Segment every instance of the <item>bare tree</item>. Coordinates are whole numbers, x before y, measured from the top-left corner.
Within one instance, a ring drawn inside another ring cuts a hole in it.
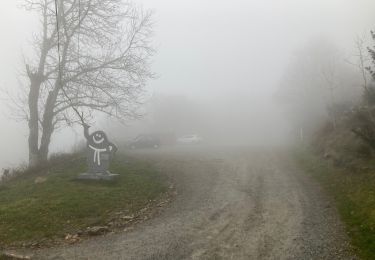
[[[353,69],[344,62],[340,49],[328,41],[324,40],[318,39],[300,50],[292,60],[286,71],[280,83],[280,88],[276,94],[295,132],[301,139],[311,137],[315,132],[319,130],[320,125],[329,120],[332,130],[336,128],[341,119],[352,106],[352,100],[358,96],[360,91],[352,86],[357,84],[357,78]]]
[[[361,74],[362,80],[363,80],[363,84],[362,86],[366,94],[367,93],[369,92],[368,79],[367,66],[365,65],[369,63],[368,51],[365,46],[365,39],[366,38],[357,36],[355,43],[357,50],[358,63],[357,66]]]
[[[25,61],[27,85],[25,91],[27,95],[24,100],[29,105],[25,115],[29,128],[29,137],[28,141],[30,166],[47,160],[50,141],[55,129],[68,124],[89,122],[95,110],[120,119],[138,118],[137,109],[141,103],[145,84],[153,75],[150,69],[150,59],[154,52],[151,44],[152,28],[151,13],[145,13],[130,2],[118,0],[25,0],[25,7],[31,11],[35,11],[40,15],[41,31],[34,39],[35,55]]]
[[[356,67],[360,74],[360,75],[362,82],[361,86],[363,89],[363,93],[368,94],[370,90],[369,89],[369,80],[368,65],[370,61],[369,52],[367,47],[367,43],[366,36],[364,35],[357,35],[357,36],[354,43],[355,45],[355,49],[356,53],[354,55],[354,61],[346,60],[347,63]]]
[[[357,37],[355,44],[356,44],[357,53],[356,57],[357,59],[356,63],[350,63],[356,66],[360,72],[362,78],[363,96],[363,102],[356,109],[352,119],[354,126],[351,131],[360,138],[372,148],[375,149],[375,122],[374,118],[375,110],[374,103],[375,105],[375,93],[373,83],[373,79],[375,79],[375,73],[370,65],[371,63],[375,64],[375,53],[374,49],[366,46],[366,40],[364,36],[360,37]],[[373,40],[375,40],[375,35],[373,31],[371,31],[371,35]]]

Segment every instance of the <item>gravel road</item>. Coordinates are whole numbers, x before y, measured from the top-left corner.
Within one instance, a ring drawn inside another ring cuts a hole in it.
[[[347,238],[334,206],[321,189],[303,173],[299,172],[291,159],[281,152],[258,149],[232,148],[202,149],[188,147],[179,149],[174,148],[139,153],[134,156],[142,156],[154,161],[158,167],[174,181],[178,194],[172,203],[158,216],[137,226],[133,230],[122,233],[112,234],[94,238],[75,245],[51,249],[46,249],[35,252],[35,259],[217,259],[356,259],[351,253]]]

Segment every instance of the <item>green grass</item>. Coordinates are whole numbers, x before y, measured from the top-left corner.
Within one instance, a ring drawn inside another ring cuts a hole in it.
[[[341,169],[334,167],[328,162],[319,158],[309,151],[297,151],[296,156],[297,160],[302,168],[320,182],[329,193],[334,197],[340,214],[342,219],[346,225],[347,231],[358,254],[364,259],[375,259],[375,168],[375,164],[372,160],[365,165],[368,169],[361,171],[352,172],[346,169]]]
[[[133,213],[141,209],[151,200],[155,199],[168,189],[165,181],[151,163],[133,160],[125,164],[125,155],[118,155],[111,167],[111,172],[120,174],[118,180],[112,182],[82,181],[75,180],[76,175],[85,171],[85,159],[82,157],[74,159],[68,159],[38,171],[31,171],[1,185],[0,190],[0,245],[6,246],[14,243],[36,241],[47,238],[55,238],[64,237],[64,235],[89,226],[104,224],[110,214],[120,210]],[[47,178],[45,182],[36,184],[35,180],[39,175]]]

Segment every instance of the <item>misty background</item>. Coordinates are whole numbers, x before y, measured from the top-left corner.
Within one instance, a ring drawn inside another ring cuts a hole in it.
[[[340,58],[352,59],[354,48],[354,40],[358,34],[368,34],[375,24],[375,18],[372,13],[375,7],[374,1],[334,0],[260,0],[254,1],[236,0],[232,1],[196,0],[169,1],[165,0],[143,0],[137,2],[145,8],[154,10],[155,31],[154,44],[157,50],[153,63],[153,69],[158,77],[148,83],[147,101],[144,108],[145,118],[139,122],[128,122],[126,127],[103,118],[98,118],[96,128],[100,128],[108,132],[114,142],[129,139],[140,133],[154,131],[173,132],[179,135],[193,133],[197,133],[207,140],[227,144],[257,145],[266,144],[286,144],[295,134],[294,128],[287,121],[277,100],[277,93],[280,85],[285,84],[285,75],[291,66],[302,67],[306,62],[295,63],[296,56],[316,43],[325,42],[340,51]],[[20,83],[19,76],[23,70],[23,54],[29,53],[33,33],[38,32],[38,17],[20,8],[21,1],[2,0],[0,11],[0,30],[1,34],[0,53],[0,87],[7,92],[17,92]],[[0,157],[0,168],[16,166],[27,159],[27,123],[14,121],[5,96],[1,95],[0,133],[2,146]],[[68,151],[83,139],[81,127],[60,130],[52,140],[52,152]]]

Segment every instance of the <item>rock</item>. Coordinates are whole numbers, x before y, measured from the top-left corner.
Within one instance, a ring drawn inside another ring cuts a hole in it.
[[[162,207],[168,203],[168,201],[166,200],[164,201],[163,201],[157,204],[157,207]]]
[[[121,219],[129,221],[133,219],[134,219],[134,215],[129,215],[131,216],[127,215],[129,216],[122,216]]]
[[[88,235],[94,236],[103,234],[108,232],[109,230],[110,229],[106,226],[93,226],[95,227],[91,227],[87,228],[87,231]]]
[[[38,184],[43,183],[47,181],[47,178],[45,177],[37,177],[34,181],[35,184]]]
[[[33,258],[31,256],[23,255],[15,253],[9,252],[3,252],[1,253],[0,254],[0,259],[13,260],[18,260],[16,259],[24,260],[28,260]]]
[[[33,242],[31,245],[31,247],[35,247],[34,248],[39,246],[39,243],[37,242]]]
[[[73,235],[71,235],[68,240],[68,242],[72,244],[72,243],[76,243],[76,242],[80,241],[79,235],[77,234]]]

